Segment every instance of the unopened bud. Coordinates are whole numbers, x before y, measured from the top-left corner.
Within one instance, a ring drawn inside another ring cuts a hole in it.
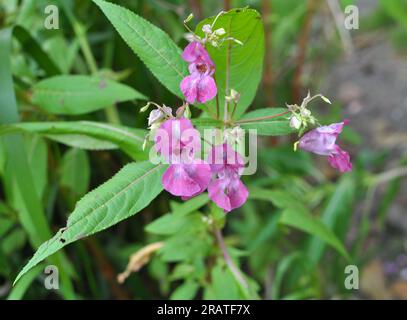
[[[193,13],[190,13],[188,17],[184,20],[184,23],[187,23],[193,19],[194,17]]]
[[[290,127],[298,130],[301,126],[301,122],[297,117],[296,115],[292,115],[290,119]]]
[[[191,111],[189,105],[187,104],[184,112],[184,116],[185,118],[189,118],[190,120],[191,116]]]
[[[301,115],[304,117],[310,117],[311,115],[311,111],[305,108],[302,108],[301,111]]]
[[[162,111],[158,109],[155,109],[151,111],[148,119],[148,125],[150,126],[155,123],[162,119],[164,116],[163,112]]]
[[[212,29],[210,25],[208,24],[206,24],[202,26],[202,31],[206,34],[208,35],[212,33]]]
[[[140,112],[143,112],[147,111],[150,106],[150,102],[148,103],[143,107],[140,109]]]
[[[326,97],[322,95],[321,96],[321,97],[326,103],[331,104],[332,104],[330,100]]]
[[[216,30],[215,29],[214,34],[215,34],[219,36],[221,36],[225,34],[226,32],[224,28],[220,28]]]

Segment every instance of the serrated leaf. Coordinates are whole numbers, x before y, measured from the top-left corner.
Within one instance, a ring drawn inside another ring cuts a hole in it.
[[[186,62],[181,59],[181,50],[170,38],[164,31],[127,9],[112,3],[100,0],[92,0],[100,8],[127,44],[138,56],[160,82],[174,94],[182,98],[184,98],[180,90],[180,82],[188,73]]]
[[[19,274],[14,282],[16,282],[27,272],[40,262],[65,246],[82,238],[93,234],[108,228],[129,217],[137,213],[149,204],[162,190],[161,177],[166,167],[165,165],[154,165],[147,161],[146,162],[134,163],[129,164],[124,167],[112,178],[100,186],[83,197],[76,205],[75,209],[69,217],[65,228],[60,230],[55,236],[40,246],[30,261],[25,266]]]
[[[73,75],[63,75],[45,79],[39,82],[33,86],[31,99],[32,103],[53,114],[66,115],[77,115],[89,113],[97,110],[105,108],[117,103],[137,99],[146,99],[146,97],[132,88],[123,84],[110,80],[95,76]]]
[[[291,133],[295,131],[295,129],[291,128],[289,124],[288,115],[286,114],[279,116],[281,114],[287,112],[287,109],[279,108],[263,108],[248,113],[243,116],[238,122],[241,127],[246,130],[251,129],[256,129],[258,135],[275,136],[282,135],[286,135]],[[272,116],[276,116],[275,118],[263,119],[259,119],[265,117],[270,117]]]
[[[235,118],[238,119],[250,105],[254,98],[262,76],[264,49],[264,34],[263,25],[260,14],[256,10],[248,8],[241,9],[233,9],[222,15],[217,20],[212,30],[223,28],[226,32],[225,37],[232,37],[244,43],[242,45],[230,41],[226,41],[218,48],[214,47],[209,44],[205,46],[216,66],[215,76],[217,85],[220,108],[220,114],[223,115],[225,96],[229,94],[226,90],[226,79],[227,61],[230,60],[230,67],[229,71],[230,79],[228,87],[239,92],[241,96],[235,114]],[[206,24],[212,24],[215,17],[210,17],[199,23],[196,28],[196,33],[203,38],[202,26]],[[216,100],[214,99],[207,104],[213,115],[216,111]]]

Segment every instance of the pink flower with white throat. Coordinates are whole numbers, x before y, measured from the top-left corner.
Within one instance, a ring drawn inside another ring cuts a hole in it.
[[[216,178],[209,184],[208,189],[209,198],[219,207],[228,212],[243,205],[246,201],[249,193],[246,187],[239,178],[242,173],[244,168],[244,161],[240,154],[233,150],[231,146],[226,143],[213,147],[209,156],[208,161],[210,164],[212,172],[216,175]]]
[[[184,95],[187,102],[193,104],[196,100],[200,103],[204,103],[207,101],[211,100],[216,96],[217,92],[216,84],[212,76],[215,70],[215,66],[209,55],[201,43],[194,41],[189,44],[185,49],[182,55],[182,58],[189,63],[189,68],[190,75],[186,77],[181,81],[180,88]]]
[[[349,154],[343,150],[336,144],[336,140],[339,134],[343,131],[343,127],[349,122],[346,118],[343,122],[332,124],[328,126],[322,126],[312,130],[303,135],[299,141],[299,147],[310,152],[321,155],[328,156],[328,160],[331,166],[342,172],[352,171],[352,165]]]

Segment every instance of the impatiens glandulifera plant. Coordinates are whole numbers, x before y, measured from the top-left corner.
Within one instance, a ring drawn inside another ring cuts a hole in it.
[[[217,296],[215,292],[222,291],[216,281],[235,281],[237,297],[256,298],[257,285],[239,270],[236,254],[229,254],[221,233],[227,213],[244,205],[251,196],[250,188],[244,184],[245,154],[240,151],[244,143],[244,130],[256,130],[259,136],[281,136],[297,132],[300,140],[293,146],[308,151],[327,156],[331,166],[342,172],[352,170],[349,155],[336,144],[336,139],[347,121],[322,127],[306,107],[311,100],[319,96],[329,103],[321,94],[313,97],[308,95],[300,106],[290,105],[286,108],[256,108],[252,105],[262,74],[264,47],[263,25],[259,13],[251,8],[236,9],[220,13],[199,23],[193,32],[187,25],[193,17],[188,17],[184,22],[189,32],[186,37],[190,41],[183,51],[163,31],[127,9],[102,0],[92,0],[106,16],[120,35],[157,79],[171,92],[181,99],[180,106],[169,106],[151,101],[140,111],[145,111],[154,106],[148,117],[149,131],[93,122],[23,123],[9,126],[3,132],[22,130],[39,133],[67,144],[69,134],[81,134],[94,140],[108,142],[110,148],[119,148],[136,161],[127,165],[109,180],[83,197],[77,204],[66,224],[53,238],[42,244],[14,281],[17,281],[36,265],[68,244],[106,229],[139,212],[151,203],[163,190],[182,199],[183,204],[171,202],[171,213],[163,216],[146,227],[146,231],[161,237],[163,244],[154,246],[163,261],[176,263],[180,269],[186,265],[195,267],[193,275],[179,277],[185,279],[185,284],[173,297],[194,297],[200,286],[205,288],[205,298]],[[299,203],[285,204],[280,223],[292,226],[314,235],[330,245],[348,259],[348,254],[340,241],[330,229],[308,212],[307,208]],[[201,133],[204,129],[212,131],[209,142]],[[156,154],[159,162],[147,158],[152,152]],[[212,260],[211,267],[204,267],[207,259]],[[64,101],[64,108],[69,111],[69,101]],[[99,100],[92,110],[102,107]],[[254,111],[245,112],[251,105]],[[191,113],[199,116],[191,118]]]

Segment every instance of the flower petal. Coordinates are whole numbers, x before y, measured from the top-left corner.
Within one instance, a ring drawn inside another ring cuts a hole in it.
[[[241,155],[237,152],[228,144],[224,143],[213,147],[208,157],[207,161],[210,165],[213,173],[219,173],[226,170],[228,168],[234,171],[240,175],[242,173],[244,166],[244,161]]]
[[[229,190],[228,194],[230,201],[232,209],[238,208],[239,207],[243,205],[247,200],[249,194],[248,190],[245,185],[244,185],[240,179],[233,179],[230,184],[229,186]]]
[[[195,62],[198,58],[204,54],[206,50],[204,48],[199,42],[195,41],[193,41],[186,46],[181,56],[184,60],[190,63]]]
[[[345,172],[353,170],[352,169],[352,163],[351,163],[349,154],[338,146],[336,146],[336,151],[327,157],[330,164],[332,167],[337,169],[341,172]]]
[[[336,151],[336,140],[338,136],[342,131],[344,125],[348,123],[348,120],[344,120],[343,122],[337,123],[332,124],[328,126],[322,126],[312,130],[308,132],[302,136],[299,142],[299,147],[307,151],[315,153],[321,155],[329,155]]]
[[[179,164],[171,164],[168,168],[164,173],[162,177],[162,182],[164,189],[173,195],[178,196],[184,196],[188,197],[193,195],[200,191],[201,187],[195,180],[190,177],[188,173],[185,169],[185,165]]]
[[[189,63],[202,63],[207,64],[213,70],[215,66],[208,53],[201,43],[194,41],[187,45],[184,50],[181,56],[183,59]]]
[[[200,76],[197,72],[193,74],[188,76],[183,79],[180,84],[180,88],[185,97],[186,101],[191,104],[194,103],[197,98],[198,94],[198,83],[200,80]]]
[[[197,101],[200,103],[204,103],[208,101],[213,99],[216,95],[217,93],[217,89],[216,84],[214,80],[211,76],[207,75],[203,75],[197,85],[198,86],[197,91]]]
[[[209,197],[217,206],[221,208],[226,212],[228,212],[232,210],[232,208],[231,203],[229,198],[225,193],[228,182],[226,179],[217,179],[215,180],[209,184],[208,189],[208,193]]]
[[[162,123],[155,133],[155,148],[163,157],[171,163],[179,162],[185,163],[185,160],[187,160],[195,154],[196,151],[200,150],[201,145],[200,134],[193,126],[191,121],[186,118],[181,118],[179,119],[169,119]]]
[[[226,212],[230,212],[230,211],[243,205],[246,201],[248,197],[248,190],[239,178],[231,179],[224,178],[220,178],[210,183],[208,187],[208,191],[209,197],[218,207],[222,208]]]
[[[191,196],[186,196],[182,197],[183,200],[187,200],[203,192],[207,189],[208,186],[212,176],[210,166],[205,162],[199,159],[195,159],[193,164],[185,165],[184,167],[191,179],[192,179],[199,185],[200,189],[196,193]]]

